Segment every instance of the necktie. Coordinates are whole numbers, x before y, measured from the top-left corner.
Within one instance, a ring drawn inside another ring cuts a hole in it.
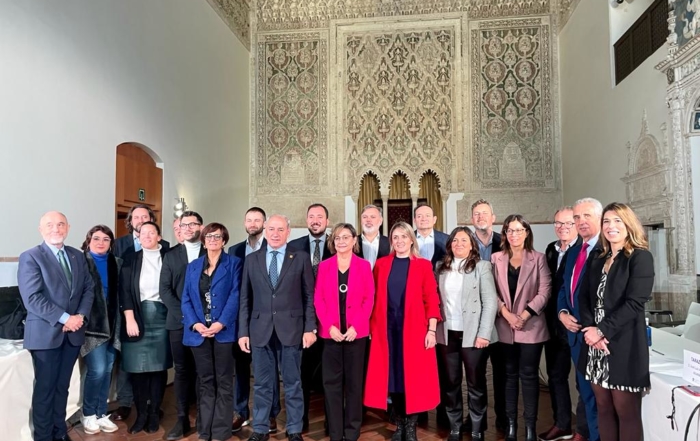
[[[138,237],[135,237],[134,240],[134,247],[136,252],[140,251],[142,248],[140,241]]]
[[[72,276],[71,271],[67,263],[65,255],[65,251],[62,249],[58,251],[59,262],[68,283],[69,289],[72,289]]]
[[[312,259],[312,266],[314,277],[315,278],[317,274],[320,261],[320,239],[316,239],[314,240],[315,244],[315,247]]]
[[[574,304],[574,295],[580,275],[585,264],[587,257],[587,253],[588,243],[583,243],[582,247],[579,253],[575,262],[574,270],[573,275],[573,281],[571,289],[571,301],[572,307]]]
[[[277,251],[271,251],[272,257],[269,268],[269,274],[270,282],[275,289],[279,278],[278,269],[277,255],[280,253]]]

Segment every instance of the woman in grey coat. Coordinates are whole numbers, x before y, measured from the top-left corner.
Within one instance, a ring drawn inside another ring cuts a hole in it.
[[[497,309],[497,295],[490,262],[480,260],[476,238],[468,227],[457,227],[451,232],[446,245],[446,254],[436,269],[443,319],[437,326],[437,349],[446,373],[442,386],[443,398],[451,430],[447,441],[457,441],[461,439],[461,427],[463,415],[462,390],[462,365],[464,367],[468,389],[468,406],[472,423],[472,440],[483,440],[486,423],[487,395],[486,370],[489,344],[498,341],[494,325]]]

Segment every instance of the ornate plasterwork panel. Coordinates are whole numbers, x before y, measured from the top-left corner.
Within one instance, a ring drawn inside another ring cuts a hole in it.
[[[250,10],[248,0],[207,0],[207,1],[247,49],[250,50],[250,20],[249,16]]]
[[[565,26],[569,19],[573,14],[575,10],[578,5],[580,0],[559,0],[559,4],[557,9],[558,27],[560,30]]]
[[[672,30],[675,34],[677,43],[680,48],[697,35],[700,30],[700,3],[696,0],[671,0],[673,4],[673,13],[675,16],[675,26]]]
[[[472,22],[470,35],[471,51],[472,159],[473,180],[479,188],[555,188],[559,165],[553,160],[556,156],[552,90],[552,54],[550,44],[550,27],[548,18],[521,19]]]
[[[411,186],[411,192],[417,194],[419,178],[428,170],[434,171],[440,179],[443,192],[452,190],[452,169],[458,128],[455,116],[459,82],[455,75],[455,55],[459,40],[456,26],[445,26],[444,21],[414,25],[409,29],[392,29],[383,24],[375,29],[344,29],[338,34],[337,47],[342,47],[343,61],[341,79],[336,85],[342,117],[338,130],[345,148],[343,160],[348,167],[346,183],[349,195],[357,192],[363,176],[370,169],[379,177],[381,190],[386,193],[391,176],[398,170],[405,172]]]

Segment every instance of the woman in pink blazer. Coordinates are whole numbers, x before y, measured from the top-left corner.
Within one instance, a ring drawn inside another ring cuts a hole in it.
[[[551,278],[545,255],[533,250],[533,235],[530,225],[520,214],[507,216],[503,225],[501,251],[493,254],[491,258],[498,297],[498,312],[496,320],[496,327],[506,365],[506,413],[508,420],[506,441],[516,441],[517,428],[518,382],[522,383],[524,410],[523,415],[526,427],[526,441],[537,441],[536,424],[538,409],[539,392],[538,369],[544,343],[549,337],[544,311],[550,295]]]
[[[329,433],[331,441],[355,441],[359,438],[362,419],[362,400],[365,354],[369,332],[369,323],[374,301],[374,281],[371,267],[368,261],[358,257],[353,253],[357,251],[357,232],[351,224],[341,223],[334,226],[329,241],[329,248],[335,255],[319,264],[315,290],[314,303],[319,323],[319,336],[324,339],[322,359],[322,369]]]

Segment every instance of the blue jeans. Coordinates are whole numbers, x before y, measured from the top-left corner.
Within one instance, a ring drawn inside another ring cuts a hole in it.
[[[111,342],[105,342],[88,353],[84,358],[87,368],[84,387],[83,400],[83,415],[88,416],[96,415],[99,418],[107,413],[107,403],[110,387],[112,370],[116,354],[116,351]]]

